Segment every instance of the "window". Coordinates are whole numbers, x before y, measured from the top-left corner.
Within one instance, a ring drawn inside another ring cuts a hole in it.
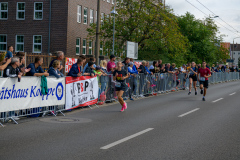
[[[8,19],[8,3],[7,2],[4,2],[0,3],[0,20]]]
[[[87,24],[88,20],[87,22],[88,14],[88,8],[84,8],[84,24]]]
[[[101,25],[105,24],[104,23],[104,13],[101,13]]]
[[[34,19],[37,20],[42,20],[43,18],[43,3],[41,2],[35,2],[34,5]]]
[[[108,3],[110,3],[110,0],[107,0]]]
[[[80,53],[80,38],[77,38],[76,41],[76,55],[79,55]]]
[[[92,55],[92,40],[90,40],[89,43],[89,54]]]
[[[17,16],[16,14],[17,20],[24,20],[25,18],[25,3],[23,2],[18,2],[17,5]]]
[[[115,0],[112,0],[112,4],[116,3],[115,2]]]
[[[100,45],[100,55],[103,55],[103,42],[101,42]]]
[[[33,38],[33,53],[41,53],[42,51],[42,36],[40,35],[34,35]]]
[[[7,51],[7,35],[0,35],[0,51]]]
[[[96,12],[95,21],[97,24],[97,18],[98,20],[97,14],[97,10]]]
[[[94,12],[91,8],[90,11],[90,24],[92,24],[94,22],[93,19]]]
[[[22,51],[24,51],[24,36],[22,35],[16,35],[16,47],[15,47],[17,52]]]
[[[82,54],[85,55],[86,53],[86,39],[83,39],[83,49]]]
[[[77,18],[77,22],[80,23],[81,23],[81,18],[82,6],[78,5]]]

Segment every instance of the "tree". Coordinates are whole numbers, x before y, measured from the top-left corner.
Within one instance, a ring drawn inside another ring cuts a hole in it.
[[[227,50],[222,47],[220,47],[220,43],[222,40],[222,36],[217,37],[218,29],[217,25],[214,22],[211,18],[206,18],[206,19],[202,21],[202,20],[195,19],[194,15],[193,15],[188,12],[185,15],[178,17],[178,22],[180,29],[181,33],[187,38],[189,43],[190,43],[188,50],[188,52],[186,58],[189,62],[192,61],[199,63],[204,60],[210,63],[218,62],[222,62],[228,58],[227,51]]]
[[[131,0],[118,0],[116,5],[118,14],[115,21],[115,50],[119,57],[124,55],[126,48],[126,41],[131,41],[139,43],[139,59],[152,60],[161,58],[165,58],[166,60],[180,64],[185,62],[184,56],[185,57],[189,47],[188,41],[186,37],[182,35],[179,30],[177,17],[172,13],[172,10],[168,9],[164,9],[161,3],[154,3],[153,0],[137,0],[139,1]],[[112,49],[113,25],[113,20],[110,16],[108,19],[106,16],[101,27],[101,39],[104,43],[104,52],[110,53]],[[94,38],[95,36],[96,24],[92,24],[90,28],[87,29],[89,38]]]

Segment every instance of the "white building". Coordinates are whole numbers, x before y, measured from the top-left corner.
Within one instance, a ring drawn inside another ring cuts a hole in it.
[[[234,65],[238,65],[238,62],[240,58],[240,44],[234,44],[234,48],[233,49],[233,44],[231,44],[231,45],[230,59],[232,59],[234,60]]]

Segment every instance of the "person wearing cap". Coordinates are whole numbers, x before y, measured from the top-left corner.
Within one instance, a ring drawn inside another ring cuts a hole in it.
[[[16,77],[21,78],[22,74],[18,67],[20,66],[19,58],[17,57],[13,57],[11,60],[10,66],[9,64],[8,66],[4,71],[3,77],[12,77],[10,78]]]
[[[107,71],[110,72],[111,70],[112,74],[116,68],[117,68],[115,62],[116,58],[115,55],[111,55],[110,58],[110,60],[107,65]]]
[[[90,76],[94,77],[95,76],[94,69],[95,69],[94,64],[91,60],[89,63],[88,61],[88,65],[84,73],[85,76]]]
[[[96,58],[92,57],[90,58],[90,62],[94,63],[93,64],[93,68],[95,69],[96,67],[95,63],[94,65],[95,61],[95,59]],[[83,73],[85,73],[87,66],[88,68],[88,63],[84,66]]]

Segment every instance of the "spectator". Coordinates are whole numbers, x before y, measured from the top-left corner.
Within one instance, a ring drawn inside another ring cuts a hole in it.
[[[128,71],[133,78],[133,91],[135,96],[136,96],[137,86],[137,80],[136,76],[138,73],[138,71],[133,69],[134,63],[132,62],[129,63]],[[133,100],[132,97],[131,100]]]
[[[215,72],[215,65],[213,64],[212,63],[211,72]]]
[[[128,74],[128,68],[130,60],[130,58],[126,57],[124,61],[122,62],[123,66],[123,68]]]
[[[170,64],[169,62],[165,68],[165,72],[170,73],[174,74],[172,73],[174,73],[173,69]]]
[[[89,64],[88,65],[85,71],[84,75],[89,76],[95,77],[93,76],[95,76],[94,69],[95,68],[93,62],[91,61],[87,63]]]
[[[133,58],[130,58],[130,62],[132,62],[133,64],[133,68],[132,66],[133,71],[137,71],[137,69],[135,65],[134,65]]]
[[[148,66],[149,66],[149,62],[147,60],[145,67],[146,70],[148,74],[153,74],[153,73],[149,71]]]
[[[116,68],[117,68],[115,62],[116,58],[115,55],[111,55],[110,58],[110,60],[107,65],[107,71],[113,73]]]
[[[161,58],[158,62],[158,68],[161,69],[162,67],[162,62]]]
[[[6,55],[5,58],[12,58],[13,57],[13,53],[14,49],[13,46],[8,46],[8,50]]]
[[[227,64],[226,67],[225,72],[228,72],[229,74],[230,70],[228,65]]]
[[[19,69],[20,68],[18,68],[20,64],[19,63],[19,58],[17,57],[13,57],[11,60],[10,66],[9,64],[6,69],[4,71],[3,77],[12,77],[10,78],[16,77],[21,78],[22,74]]]
[[[80,55],[79,58],[83,60],[83,65],[81,67],[81,71],[83,71],[83,66],[86,62],[86,56],[84,55]]]
[[[25,75],[28,76],[40,76],[44,75],[45,76],[49,76],[49,72],[48,74],[46,70],[45,73],[41,67],[42,63],[43,65],[43,58],[38,56],[38,57],[35,58],[35,63],[33,63],[29,64],[27,68],[29,69],[30,68],[32,69]]]
[[[215,68],[215,72],[222,72],[219,66],[218,65],[216,70]]]
[[[15,55],[18,57],[19,57],[20,66],[19,67],[20,72],[22,72],[22,75],[26,75],[24,74],[28,72],[32,69],[31,68],[27,69],[25,67],[25,61],[26,63],[25,57],[25,53],[23,52],[19,52]]]
[[[107,84],[108,80],[108,78],[107,74],[108,74],[107,70],[106,66],[107,68],[107,61],[105,60],[101,60],[100,64],[101,68],[101,70],[105,73],[101,76],[100,80],[101,86],[101,92],[105,91],[106,89]]]
[[[54,61],[57,60],[60,62],[60,66],[59,71],[61,71],[61,73],[63,68],[62,61],[64,58],[64,52],[62,51],[58,51],[56,52],[57,58],[57,59],[52,60],[50,63],[49,68],[52,67]]]
[[[91,57],[90,60],[90,62],[93,62],[93,68],[95,71],[96,65],[94,64],[95,62],[95,58]],[[88,62],[84,67],[83,73],[85,73],[86,68],[88,67]]]
[[[159,65],[157,61],[153,61],[153,68],[151,70],[150,68],[150,72],[154,73],[154,74],[159,72],[161,70],[157,67],[159,67]]]
[[[141,66],[137,69],[139,69],[139,73],[142,73],[146,75],[147,74],[149,73],[147,72],[145,67],[146,65],[146,61],[142,61],[142,65],[139,65]]]
[[[59,70],[61,67],[60,61],[59,60],[55,60],[52,64],[52,68],[51,66],[48,71],[49,75],[49,76],[53,76],[57,78],[64,77],[64,76]]]
[[[6,58],[6,62],[4,62],[5,60],[2,62],[0,62],[1,63],[3,64],[1,65],[0,66],[0,71],[3,71],[6,67],[7,69],[7,67],[11,62],[11,58],[7,59],[9,58]]]
[[[83,60],[80,58],[78,58],[77,63],[73,64],[72,67],[69,72],[67,76],[77,77],[81,77],[82,75],[81,71],[82,73],[81,67],[83,64]]]
[[[165,64],[162,64],[162,68],[160,69],[160,73],[166,73],[165,66]]]

